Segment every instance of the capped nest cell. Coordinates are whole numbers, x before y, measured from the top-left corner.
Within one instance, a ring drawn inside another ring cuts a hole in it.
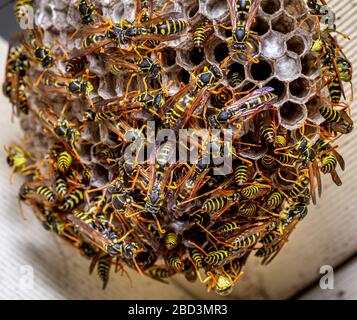
[[[342,184],[336,171],[346,165],[334,146],[337,135],[350,133],[353,126],[343,88],[352,78],[352,67],[338,44],[335,30],[319,22],[322,8],[320,1],[286,0],[237,1],[209,0],[171,1],[162,6],[156,1],[126,0],[45,0],[26,0],[17,2],[16,13],[19,24],[33,22],[33,28],[24,29],[10,46],[3,88],[21,122],[26,139],[6,147],[8,164],[26,180],[19,191],[19,199],[32,209],[45,228],[55,233],[92,261],[91,268],[96,267],[105,288],[112,265],[137,270],[139,274],[164,281],[178,273],[184,274],[188,281],[198,281],[222,295],[229,294],[241,276],[244,265],[250,255],[259,257],[267,265],[282,248],[298,222],[306,216],[310,202],[316,202],[321,190],[320,174],[329,174],[336,185]]]

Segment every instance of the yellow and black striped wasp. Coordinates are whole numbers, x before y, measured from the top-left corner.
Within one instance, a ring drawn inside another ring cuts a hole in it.
[[[288,221],[282,225],[278,226],[279,232],[275,235],[273,239],[267,243],[266,243],[256,251],[256,256],[262,258],[262,264],[267,265],[273,260],[283,247],[287,241],[289,236],[296,226],[299,218],[294,218]]]
[[[157,115],[157,111],[161,109],[164,104],[166,100],[165,93],[161,90],[155,90],[143,93],[139,92],[129,92],[127,98],[123,97],[99,101],[94,104],[96,111],[89,109],[86,111],[83,117],[82,122],[97,122],[107,120],[113,120],[119,118],[126,113],[140,111],[144,109],[148,111],[152,114]]]
[[[75,56],[65,61],[65,68],[66,72],[70,74],[73,77],[77,75],[81,72],[86,70],[87,62],[87,58],[84,56]]]
[[[28,100],[27,85],[25,78],[28,70],[30,66],[30,60],[28,55],[26,52],[25,47],[21,44],[14,45],[10,44],[7,57],[5,73],[5,80],[3,84],[3,91],[4,95],[8,97],[13,105],[16,106],[16,111],[17,113],[21,112],[25,114],[29,114],[30,105]]]
[[[118,23],[114,23],[111,19],[102,20],[90,25],[86,25],[82,27],[72,34],[70,40],[80,37],[86,37],[82,40],[81,49],[77,50],[76,53],[77,56],[85,56],[99,50],[104,53],[104,48],[110,44],[114,44],[114,46],[121,46],[127,44],[127,39],[124,32],[131,24],[129,21],[122,19]]]
[[[219,83],[223,76],[221,69],[216,65],[207,66],[205,66],[202,72],[195,76],[192,81],[174,95],[168,99],[162,110],[161,115],[164,119],[164,125],[174,130],[181,128],[185,125],[202,100],[206,92]]]
[[[83,25],[87,25],[93,22],[94,22],[93,17],[94,15],[98,15],[97,14],[94,4],[93,6],[93,1],[89,0],[77,0],[77,4],[76,7],[80,14],[81,22]]]
[[[225,125],[241,119],[244,117],[266,110],[272,107],[277,98],[277,96],[273,93],[274,89],[270,87],[263,87],[252,92],[248,94],[242,98],[236,101],[229,104],[225,107],[215,114],[208,116],[207,120],[209,125],[214,129],[218,129]]]
[[[39,164],[34,163],[35,159],[28,150],[20,146],[16,145],[12,145],[8,147],[4,145],[4,149],[7,155],[6,161],[9,166],[13,168],[9,179],[12,181],[12,177],[15,172],[20,174],[21,176],[25,176],[34,174],[39,168]]]
[[[76,147],[77,141],[80,135],[79,131],[77,129],[75,124],[70,122],[66,120],[61,120],[55,113],[50,106],[46,104],[42,101],[43,105],[39,111],[33,111],[36,115],[42,122],[43,126],[57,138],[65,145],[67,151],[71,152],[72,155],[78,160],[80,159]]]
[[[233,189],[218,189],[214,192],[215,196],[205,200],[201,207],[200,212],[209,214],[211,220],[214,221],[232,206],[241,200],[241,196],[240,193]]]
[[[327,140],[321,138],[315,143],[314,147],[319,156],[321,162],[320,167],[321,172],[325,174],[330,174],[334,183],[338,186],[342,185],[342,182],[338,175],[336,171],[337,164],[339,164],[342,170],[345,170],[345,162],[343,158]]]
[[[192,39],[194,46],[200,50],[201,52],[203,49],[203,47],[208,38],[213,34],[213,27],[209,25],[208,20],[198,22],[193,28],[192,33]]]
[[[46,86],[46,91],[49,92],[67,94],[68,100],[74,95],[79,95],[83,96],[88,100],[89,104],[93,107],[93,103],[90,96],[94,88],[93,84],[88,78],[93,76],[87,75],[83,75],[80,79],[72,78],[62,77],[48,71],[44,76],[42,83],[45,88]],[[61,115],[65,114],[66,110],[68,106],[68,101],[63,107]]]
[[[333,104],[338,104],[340,101],[342,96],[346,98],[344,90],[342,81],[350,82],[352,74],[352,67],[350,63],[344,55],[342,49],[338,46],[337,42],[333,36],[325,31],[324,30],[321,34],[319,39],[315,40],[311,49],[312,52],[320,53],[321,55],[320,62],[323,73],[323,79],[326,81],[330,95],[331,100]]]
[[[145,274],[154,279],[164,283],[168,283],[165,279],[172,277],[175,273],[175,272],[173,269],[166,266],[160,265],[154,265],[154,266],[148,269]]]
[[[334,23],[335,17],[331,15],[329,18],[327,15],[332,13],[329,9],[326,0],[320,0],[321,4],[317,2],[319,2],[319,0],[307,0],[307,5],[309,9],[310,14],[315,16],[319,18],[319,22],[322,22],[329,25],[328,26],[330,29],[330,25],[333,21],[332,30],[336,30],[336,26]],[[326,17],[326,19],[323,18]],[[332,21],[329,20],[332,19]]]
[[[192,197],[194,197],[198,191],[203,185],[205,182],[205,178],[208,173],[210,169],[209,167],[209,163],[205,163],[205,158],[201,158],[197,164],[193,165],[183,178],[181,182],[177,187],[176,192],[174,198],[176,202],[171,208],[175,211],[180,211],[181,207],[184,206],[185,201]]]
[[[136,20],[140,23],[138,24],[143,23],[147,21],[152,17],[153,11],[153,0],[135,0],[134,4],[135,6],[135,12]]]
[[[43,71],[34,85],[36,88],[41,81],[44,74],[44,72],[54,67],[60,75],[63,75],[62,70],[58,67],[57,62],[61,61],[67,57],[65,48],[63,46],[58,40],[53,40],[49,48],[43,43],[43,30],[39,27],[35,28],[28,31],[29,41],[25,41],[25,36],[22,42],[28,53],[30,58],[31,58],[38,63]],[[56,54],[54,47],[57,45],[61,49],[62,53],[61,55]]]
[[[127,84],[127,88],[125,96],[127,96],[129,88],[133,78],[134,77],[140,74],[144,74],[143,80],[143,84],[145,89],[144,92],[148,92],[148,87],[147,78],[152,79],[157,79],[161,83],[160,79],[161,77],[161,64],[159,60],[154,61],[148,56],[141,56],[138,52],[134,52],[118,48],[114,48],[106,51],[105,59],[106,67],[111,73],[116,74],[123,70],[132,72],[132,74]]]
[[[125,30],[125,34],[126,38],[137,41],[158,41],[162,42],[167,41],[174,40],[183,36],[183,32],[188,26],[188,22],[184,19],[181,18],[183,14],[176,12],[172,12],[163,15],[157,16],[144,22],[139,23],[139,25],[135,26],[130,26]]]
[[[124,236],[120,238],[117,234],[108,230],[101,230],[97,223],[93,223],[92,225],[86,223],[86,222],[72,214],[67,217],[67,218],[79,227],[80,234],[88,241],[103,251],[114,257],[120,256],[127,259],[131,259],[139,251],[140,245],[135,242],[128,242],[124,239],[132,232],[127,232]]]
[[[328,124],[330,129],[333,131],[345,134],[351,133],[353,129],[353,121],[351,118],[344,109],[338,110],[330,106],[325,105],[327,106],[323,106],[319,108],[320,113],[325,120]]]
[[[256,14],[262,0],[229,0],[228,2],[232,31],[232,36],[227,39],[227,43],[234,53],[240,55],[244,55],[248,58],[254,62],[257,60],[250,55],[254,49],[254,48],[251,42],[248,38],[252,32],[250,29],[253,22],[254,22]]]
[[[112,261],[113,257],[107,254],[103,254],[105,255],[101,255],[97,260],[96,258],[97,269],[97,273],[99,277],[102,281],[103,282],[102,289],[104,290],[106,287],[108,283],[110,272]]]
[[[170,169],[172,166],[173,162],[176,158],[176,146],[174,142],[170,141],[166,141],[165,143],[155,149],[153,153],[155,156],[154,164],[151,167],[151,176],[146,199],[145,208],[147,211],[153,214],[157,214],[159,212],[162,205],[164,201],[164,190],[167,185],[166,182],[168,181],[170,173],[171,173]]]
[[[33,9],[33,4],[34,0],[17,0],[17,1],[14,8],[16,18],[18,23],[22,23],[21,22],[24,18],[26,23],[27,22],[32,18],[28,16],[29,10],[30,8]],[[14,1],[12,0],[7,3]]]

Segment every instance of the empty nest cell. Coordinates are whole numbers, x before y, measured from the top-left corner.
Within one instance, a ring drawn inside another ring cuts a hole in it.
[[[258,63],[252,64],[250,68],[250,73],[252,77],[252,79],[256,80],[263,81],[269,78],[272,74],[272,68],[269,62],[265,60],[261,59],[260,59]]]
[[[281,7],[280,0],[263,0],[261,4],[261,7],[264,12],[268,14],[273,14],[278,11],[279,11]]]
[[[272,20],[272,29],[283,34],[287,34],[291,32],[295,29],[295,24],[296,20],[291,17],[290,17],[284,13],[281,13],[281,14]]]
[[[292,37],[287,41],[287,48],[288,50],[297,54],[300,55],[305,51],[305,43],[303,38],[299,36],[296,35]]]
[[[302,98],[306,97],[309,93],[310,89],[310,83],[307,79],[303,78],[298,78],[290,83],[289,86],[290,94],[298,98]]]
[[[291,101],[288,101],[283,104],[279,110],[281,119],[281,123],[288,129],[293,129],[299,127],[302,121],[305,119],[306,115],[306,109],[304,105],[295,103]]]

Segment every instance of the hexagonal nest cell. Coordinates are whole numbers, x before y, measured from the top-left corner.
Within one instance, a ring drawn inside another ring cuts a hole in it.
[[[20,41],[11,45],[6,66],[4,93],[13,104],[26,138],[21,142],[6,147],[8,165],[25,179],[18,198],[31,208],[46,229],[54,232],[97,266],[100,279],[106,287],[112,266],[135,269],[141,274],[164,282],[176,274],[183,274],[188,281],[202,280],[208,288],[222,295],[229,294],[236,283],[249,256],[253,254],[267,265],[283,247],[292,230],[306,216],[310,202],[317,202],[310,180],[321,180],[311,175],[311,167],[317,168],[315,175],[330,174],[335,178],[339,169],[332,153],[337,136],[351,132],[353,125],[341,91],[352,73],[350,64],[338,44],[338,37],[317,19],[320,7],[313,8],[302,0],[265,0],[252,2],[252,6],[235,8],[236,1],[212,0],[169,1],[163,6],[159,1],[103,0],[21,1],[16,10],[18,22],[29,21],[24,5],[32,5],[35,16],[35,28],[21,31]],[[191,161],[180,158],[189,151]],[[181,140],[184,131],[187,143]]]

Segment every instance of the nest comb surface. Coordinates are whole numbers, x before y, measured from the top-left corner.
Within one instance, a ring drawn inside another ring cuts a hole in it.
[[[250,36],[254,47],[254,56],[255,62],[245,56],[233,57],[225,67],[227,71],[221,83],[233,92],[249,90],[255,85],[260,88],[266,86],[271,86],[278,97],[275,107],[280,125],[298,136],[298,131],[307,121],[318,126],[324,121],[319,111],[322,101],[316,94],[321,72],[316,61],[317,56],[309,51],[317,32],[316,19],[310,16],[305,1],[276,0],[268,1],[263,0],[251,29],[257,33]],[[205,43],[202,52],[193,46],[190,36],[168,41],[162,51],[162,82],[172,84],[167,88],[169,95],[175,94],[180,88],[180,83],[188,84],[192,79],[191,75],[208,64],[220,64],[230,54],[226,41],[230,31],[220,27],[221,24],[229,24],[229,15],[226,1],[206,0],[208,1],[173,1],[164,12],[182,12],[184,18],[194,24],[202,20],[214,25],[213,32]],[[82,38],[72,41],[68,39],[80,26],[80,18],[76,5],[77,1],[49,1],[34,1],[36,24],[44,29],[44,43],[49,46],[54,39],[67,46],[67,54],[72,57],[81,44]],[[100,124],[83,127],[78,146],[78,152],[83,163],[91,167],[93,174],[90,187],[94,188],[106,186],[117,174],[117,163],[106,163],[98,158],[98,151],[108,147],[112,150],[119,150],[120,144],[117,137],[105,124]],[[91,95],[92,99],[110,99],[124,94],[129,77],[124,71],[117,76],[108,73],[104,66],[101,55],[93,53],[87,56],[89,71],[96,74],[95,89]],[[44,131],[35,114],[20,115],[23,128],[32,141],[32,151],[38,159],[45,157],[54,142]],[[110,17],[115,23],[122,19],[135,20],[133,1],[95,1],[96,10],[106,17]],[[57,94],[52,95],[45,92],[45,96],[38,94],[30,94],[30,101],[33,109],[41,109],[43,99],[49,99],[56,113],[60,114],[68,96]],[[74,122],[80,120],[83,114],[89,108],[85,100],[74,98],[66,114],[67,119]],[[154,251],[157,256],[157,265],[163,266],[168,252],[162,250],[162,239],[157,239],[158,243]],[[233,87],[229,77],[235,72],[239,74],[241,81],[237,86]],[[316,141],[319,136],[319,129],[315,126],[309,126],[310,136]],[[34,66],[29,73],[29,77],[35,81],[42,70]],[[251,123],[247,123],[240,137],[257,128]],[[182,236],[180,224],[171,221],[168,225]],[[142,84],[138,81],[131,84],[130,91],[143,90]],[[147,113],[143,112],[135,115],[138,119],[146,119]],[[154,82],[149,89],[158,89]],[[59,61],[59,67],[63,69],[63,63]],[[256,158],[247,154],[246,157]]]

